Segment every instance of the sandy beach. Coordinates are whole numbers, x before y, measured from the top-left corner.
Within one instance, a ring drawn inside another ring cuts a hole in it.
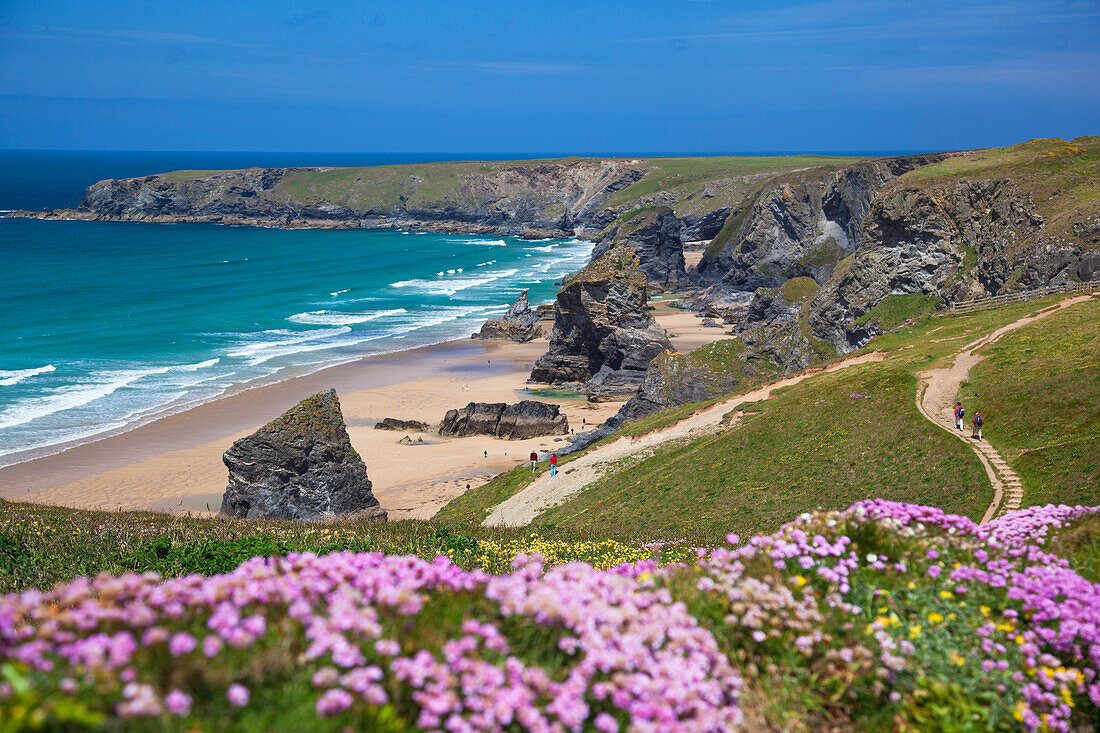
[[[548,437],[513,442],[486,437],[445,438],[429,433],[410,434],[424,439],[424,445],[400,445],[405,433],[377,430],[372,426],[386,416],[438,424],[447,410],[473,402],[513,402],[527,398],[559,404],[574,430],[598,425],[618,410],[622,402],[590,403],[582,397],[533,396],[526,381],[532,362],[547,350],[546,338],[524,344],[466,339],[414,350],[359,360],[274,384],[250,389],[114,436],[0,469],[0,498],[83,508],[217,512],[228,475],[220,457],[233,441],[247,435],[300,400],[323,389],[336,388],[354,448],[364,457],[375,495],[392,519],[429,517],[455,496],[526,460],[531,450],[551,450],[565,439]],[[655,317],[670,334],[677,351],[685,352],[725,336],[721,329],[702,327],[697,316],[668,306],[671,295],[655,302]]]

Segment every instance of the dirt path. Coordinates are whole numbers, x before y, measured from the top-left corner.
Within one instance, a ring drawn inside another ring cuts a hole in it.
[[[916,401],[917,408],[926,419],[965,442],[982,462],[994,490],[994,497],[982,519],[982,523],[1019,508],[1023,495],[1022,482],[995,448],[987,442],[970,439],[967,426],[961,431],[954,428],[953,408],[962,382],[968,378],[969,370],[986,357],[973,353],[978,349],[993,343],[1009,332],[1034,322],[1064,308],[1089,300],[1089,296],[1079,296],[1062,302],[1000,328],[966,345],[957,355],[951,367],[921,372]],[[972,418],[973,410],[968,407],[967,425]]]
[[[602,447],[589,451],[577,459],[563,466],[556,477],[552,478],[546,472],[524,489],[495,507],[482,524],[486,526],[523,526],[529,524],[543,511],[562,502],[580,491],[598,477],[606,467],[623,459],[651,453],[659,446],[669,441],[681,438],[693,438],[717,432],[726,416],[739,405],[767,399],[777,389],[796,384],[811,376],[870,362],[882,361],[886,356],[880,351],[839,361],[825,368],[806,372],[780,380],[749,393],[736,396],[718,403],[667,427],[636,438],[624,437]]]

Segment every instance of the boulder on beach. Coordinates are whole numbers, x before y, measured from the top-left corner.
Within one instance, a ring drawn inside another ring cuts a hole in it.
[[[529,400],[525,400],[515,404],[497,403],[469,403],[465,408],[449,410],[441,423],[439,431],[441,435],[452,436],[485,435],[507,439],[522,439],[550,435],[562,435],[570,433],[566,415],[560,413],[560,406]]]
[[[429,428],[429,424],[415,420],[402,420],[390,417],[386,417],[373,427],[377,430],[408,431],[424,431]]]
[[[541,318],[535,310],[531,309],[527,294],[528,290],[523,290],[520,296],[503,316],[486,321],[479,332],[472,335],[472,338],[485,339],[505,339],[523,343],[530,341],[543,335],[543,331],[539,322]]]
[[[374,496],[363,460],[351,445],[335,390],[329,390],[309,397],[251,435],[236,441],[222,457],[229,471],[229,480],[220,511],[225,516],[241,518],[314,521],[345,516],[385,521],[387,516]]]

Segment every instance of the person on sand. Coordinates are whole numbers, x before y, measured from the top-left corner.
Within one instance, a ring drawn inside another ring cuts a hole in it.
[[[530,455],[530,463],[531,461],[532,472],[536,471],[537,460],[538,460],[537,452],[532,451]]]
[[[549,460],[550,464],[550,473],[551,477],[556,476],[557,458],[556,454],[552,454]]]
[[[984,420],[980,414],[976,410],[973,420],[973,428],[972,437],[978,440],[982,440],[982,429],[984,422]]]
[[[955,426],[959,431],[963,430],[963,420],[965,415],[965,411],[960,402],[957,402],[954,412],[955,418]]]

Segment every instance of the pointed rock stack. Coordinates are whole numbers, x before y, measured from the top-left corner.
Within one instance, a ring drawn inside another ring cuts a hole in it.
[[[384,521],[387,515],[374,496],[363,460],[351,445],[335,390],[328,390],[306,399],[251,435],[236,441],[222,458],[229,471],[229,481],[221,507],[221,514],[237,518],[317,521],[342,515]]]
[[[528,290],[523,290],[520,296],[504,315],[499,318],[488,320],[477,334],[473,334],[472,338],[485,339],[506,339],[522,343],[530,341],[543,335],[543,330],[540,324],[541,317],[535,310],[531,309],[527,294]]]

